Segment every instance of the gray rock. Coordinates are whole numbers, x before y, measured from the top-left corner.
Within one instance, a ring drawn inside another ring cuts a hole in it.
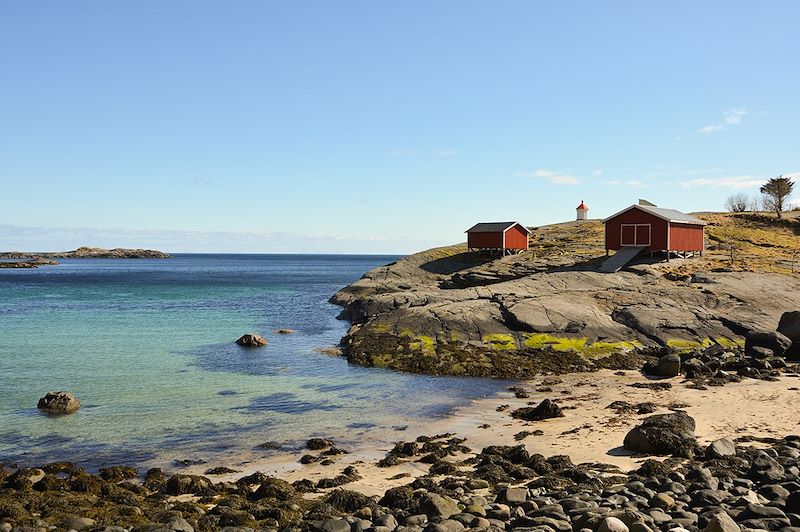
[[[428,517],[442,517],[447,518],[460,512],[458,505],[452,500],[433,493],[426,493],[420,501],[420,510],[425,513]]]
[[[767,453],[760,451],[754,459],[753,459],[749,473],[749,478],[762,482],[778,482],[783,479],[784,469],[774,458],[770,457]]]
[[[73,530],[80,531],[93,526],[97,523],[93,519],[82,517],[71,517],[66,519],[62,523],[62,527],[68,530]]]
[[[351,528],[350,523],[343,519],[326,519],[326,520],[311,522],[312,527],[315,532],[350,532]]]
[[[79,400],[72,393],[64,391],[56,391],[54,392],[49,392],[38,401],[37,408],[49,414],[70,414],[75,412],[81,407]]]
[[[783,356],[790,347],[792,342],[789,338],[777,331],[754,331],[746,334],[745,349],[745,353],[750,354],[753,347],[763,347],[769,349],[777,356]]]
[[[417,514],[409,516],[404,519],[404,524],[408,526],[418,526],[423,524],[428,521],[428,516],[424,514]]]
[[[706,454],[705,455],[707,459],[712,459],[721,458],[727,456],[734,456],[736,453],[736,447],[734,442],[729,438],[725,437],[716,440],[710,444],[706,450]]]
[[[800,340],[800,311],[790,311],[782,313],[778,326],[777,331],[785,336],[793,342]]]
[[[398,526],[398,523],[395,517],[391,514],[387,513],[377,519],[373,521],[375,525],[387,527],[392,530]]]
[[[194,528],[184,519],[181,517],[174,517],[168,521],[165,525],[167,529],[177,532],[194,532]]]
[[[615,517],[606,517],[600,524],[598,528],[597,532],[629,532],[628,526],[621,520]]]
[[[726,512],[720,512],[710,519],[707,525],[702,532],[740,532],[740,528],[732,518]]]
[[[465,528],[463,524],[458,521],[450,519],[446,519],[438,523],[428,525],[425,529],[426,532],[459,532]]]
[[[498,495],[498,501],[512,505],[521,503],[526,501],[528,496],[528,492],[527,488],[520,488],[507,488],[501,491]]]

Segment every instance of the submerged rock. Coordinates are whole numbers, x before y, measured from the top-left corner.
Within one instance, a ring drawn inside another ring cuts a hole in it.
[[[268,344],[267,340],[260,336],[256,334],[252,333],[247,333],[240,337],[236,342],[238,345],[246,347],[258,347],[263,346]]]
[[[37,408],[51,414],[70,414],[76,412],[81,406],[79,401],[76,396],[69,392],[63,391],[58,391],[54,392],[49,392],[38,401]]]

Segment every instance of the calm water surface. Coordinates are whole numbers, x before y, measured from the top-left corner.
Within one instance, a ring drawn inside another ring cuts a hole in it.
[[[386,430],[421,418],[439,417],[472,399],[495,393],[508,384],[498,381],[417,376],[350,366],[342,358],[323,355],[314,349],[337,344],[349,325],[335,318],[340,309],[326,302],[335,291],[360,277],[366,271],[395,259],[387,256],[179,255],[169,260],[62,260],[60,265],[28,270],[0,270],[0,462],[38,463],[55,460],[71,460],[93,469],[108,464],[164,463],[178,458],[213,461],[253,452],[258,444],[271,440],[295,448],[310,435],[325,435],[353,441],[374,430]],[[38,398],[49,390],[71,390],[82,402],[82,410],[71,416],[50,418],[35,409]],[[243,349],[233,343],[243,332],[260,332],[271,343],[263,349]],[[298,330],[294,335],[279,335],[271,332],[282,327]]]

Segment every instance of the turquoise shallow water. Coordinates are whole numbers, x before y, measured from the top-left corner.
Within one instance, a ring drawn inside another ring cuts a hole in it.
[[[314,348],[336,345],[349,325],[335,318],[340,309],[326,302],[335,291],[360,277],[365,271],[393,260],[388,256],[179,255],[169,260],[62,260],[60,265],[30,270],[0,270],[0,462],[34,463],[69,459],[92,469],[111,464],[165,463],[178,458],[216,461],[253,451],[260,442],[273,441],[295,448],[311,435],[333,435],[345,442],[369,431],[388,429],[421,418],[442,416],[457,406],[503,389],[508,383],[486,380],[427,377],[349,366],[344,359],[320,354]],[[70,390],[82,400],[82,410],[71,416],[50,418],[35,409],[37,399],[49,390]],[[271,343],[264,349],[243,349],[233,343],[243,332],[260,332]],[[298,330],[289,336],[272,333],[279,327]]]

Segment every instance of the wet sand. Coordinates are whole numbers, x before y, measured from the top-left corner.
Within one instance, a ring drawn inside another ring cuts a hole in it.
[[[335,464],[323,466],[318,463],[303,465],[298,462],[301,454],[319,454],[307,451],[233,464],[206,464],[187,469],[194,474],[202,474],[207,467],[224,465],[240,471],[234,474],[211,477],[217,480],[232,480],[258,470],[291,481],[302,479],[317,480],[338,475],[345,466],[355,465],[363,479],[343,486],[368,495],[381,495],[386,489],[407,483],[426,472],[429,465],[408,461],[394,467],[380,468],[375,464],[391,449],[390,441],[413,441],[417,436],[450,433],[466,440],[465,445],[478,452],[485,446],[525,444],[529,451],[547,456],[561,454],[570,456],[574,463],[599,462],[616,465],[625,470],[635,469],[646,458],[632,456],[621,447],[625,434],[647,415],[621,414],[606,407],[615,400],[633,403],[654,402],[658,407],[656,413],[669,412],[670,407],[684,410],[696,420],[696,433],[701,444],[726,436],[780,437],[800,432],[800,411],[795,404],[800,392],[800,377],[788,375],[775,382],[747,379],[742,382],[700,390],[688,387],[681,377],[654,381],[630,370],[619,376],[610,370],[538,378],[521,384],[531,395],[525,399],[516,398],[511,391],[467,405],[446,418],[404,431],[375,434],[358,446],[348,448],[350,454],[334,457]],[[512,419],[510,411],[547,398],[555,400],[564,411],[565,417],[536,422],[528,422]],[[673,388],[663,391],[630,387],[632,383],[669,382]],[[516,442],[514,435],[520,431],[543,431]]]

